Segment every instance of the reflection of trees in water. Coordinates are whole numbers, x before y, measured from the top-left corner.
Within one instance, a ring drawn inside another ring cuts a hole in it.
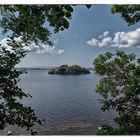
[[[4,46],[1,46],[0,51],[0,129],[4,129],[7,125],[15,125],[19,127],[23,127],[31,131],[31,134],[37,134],[32,129],[33,126],[37,123],[41,124],[41,122],[36,116],[34,112],[31,107],[27,106],[24,106],[24,105],[20,103],[20,100],[25,97],[31,97],[30,95],[23,92],[22,89],[17,86],[17,84],[19,81],[19,76],[24,72],[15,69],[15,65],[19,63],[22,57],[24,57],[26,53],[23,50],[20,45],[22,45],[20,43],[16,43],[11,41],[8,42],[8,44],[13,47],[9,48],[8,48]],[[18,99],[19,101],[16,100]]]

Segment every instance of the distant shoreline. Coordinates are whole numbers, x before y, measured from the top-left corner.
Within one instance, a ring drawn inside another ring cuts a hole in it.
[[[55,67],[45,67],[43,68],[39,67],[41,68],[37,67],[34,68],[30,67],[32,68],[28,67],[17,67],[14,69],[18,69],[22,70],[20,69],[31,70],[49,70],[53,68],[57,68]],[[89,67],[84,67],[88,70],[93,70],[93,68]]]

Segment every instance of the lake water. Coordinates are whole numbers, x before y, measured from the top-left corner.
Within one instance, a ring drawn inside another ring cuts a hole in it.
[[[32,98],[27,98],[22,101],[24,104],[29,105],[34,109],[37,116],[41,119],[45,119],[44,125],[37,125],[33,128],[38,132],[38,135],[96,135],[98,128],[101,124],[105,122],[112,125],[113,124],[112,120],[116,113],[112,111],[110,112],[101,112],[100,107],[99,99],[102,97],[95,92],[95,88],[99,78],[92,73],[88,75],[70,75],[66,76],[58,75],[48,75],[48,70],[28,70],[28,73],[21,76],[21,80],[19,84],[23,91],[32,95]],[[29,133],[23,129],[14,127],[7,127],[6,129],[0,132],[1,135],[6,134],[8,130],[12,131],[14,135],[29,135]]]

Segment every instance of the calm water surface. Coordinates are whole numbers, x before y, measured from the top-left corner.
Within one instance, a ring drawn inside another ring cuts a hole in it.
[[[58,75],[48,75],[48,70],[28,70],[28,73],[21,76],[21,80],[19,84],[23,91],[32,95],[32,98],[24,99],[22,102],[27,105],[30,105],[34,109],[37,116],[41,119],[45,119],[45,123],[42,125],[37,125],[33,128],[38,132],[38,135],[77,135],[95,135],[99,126],[104,122],[108,123],[112,125],[113,124],[112,120],[116,113],[112,112],[107,112],[103,113],[100,109],[100,105],[99,100],[101,98],[95,91],[96,84],[98,81],[98,77],[92,73],[88,75],[70,75],[66,76]],[[6,133],[9,129],[11,131],[16,135],[29,135],[29,133],[23,129],[18,128],[14,127],[7,127],[6,129],[0,132],[1,135]]]

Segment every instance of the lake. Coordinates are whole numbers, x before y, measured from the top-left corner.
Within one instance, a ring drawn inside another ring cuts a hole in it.
[[[27,98],[22,101],[24,104],[29,105],[34,109],[37,116],[41,119],[45,119],[44,125],[37,125],[33,128],[38,132],[38,135],[96,135],[98,128],[101,124],[105,122],[113,126],[113,119],[116,113],[112,111],[108,112],[102,112],[100,109],[101,106],[99,102],[100,96],[95,92],[95,88],[97,83],[99,79],[96,75],[92,73],[87,75],[49,75],[47,70],[43,69],[41,70],[28,70],[28,73],[21,76],[21,80],[19,84],[23,91],[32,95],[32,98]],[[2,135],[6,134],[9,130],[13,132],[13,135],[29,135],[30,133],[23,129],[14,127],[8,127],[0,132],[1,136]]]

